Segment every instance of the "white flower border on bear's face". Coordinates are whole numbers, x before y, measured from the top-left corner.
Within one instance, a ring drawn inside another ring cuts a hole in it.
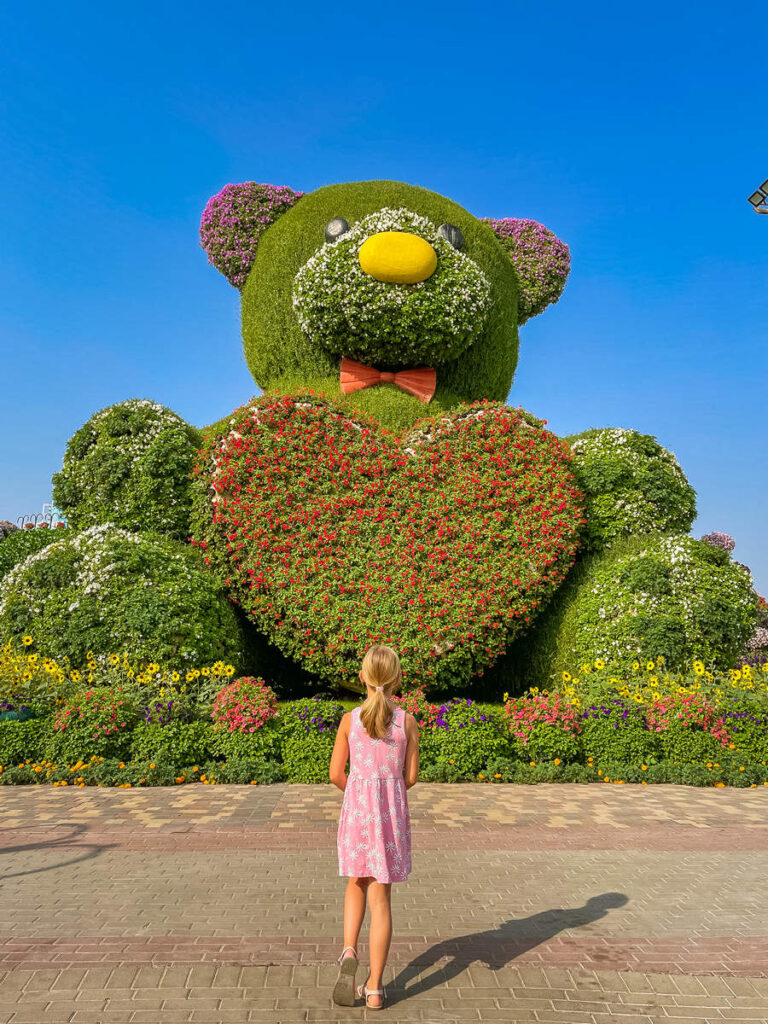
[[[484,273],[471,257],[456,249],[440,235],[432,221],[405,208],[384,208],[364,218],[336,240],[324,244],[299,270],[294,281],[292,304],[302,330],[323,345],[325,339],[317,334],[317,324],[312,314],[308,314],[303,304],[315,302],[318,277],[321,281],[325,307],[339,301],[346,319],[351,319],[360,331],[380,320],[383,312],[381,306],[403,305],[410,292],[374,279],[363,270],[356,258],[347,259],[340,267],[332,262],[332,256],[339,246],[349,247],[352,242],[351,256],[357,257],[361,246],[372,235],[383,231],[408,230],[430,242],[439,256],[449,254],[460,269],[464,284],[448,290],[441,297],[441,313],[445,323],[454,333],[479,332],[491,306],[491,286]],[[360,290],[373,293],[373,300],[357,301]],[[408,286],[409,290],[424,290],[426,280]],[[406,354],[407,340],[399,350],[401,356]],[[418,341],[410,354],[418,355]]]

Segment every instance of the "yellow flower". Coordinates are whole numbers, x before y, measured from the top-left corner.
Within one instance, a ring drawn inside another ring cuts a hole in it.
[[[173,682],[179,681],[180,677],[179,671],[175,671],[171,673],[171,678]]]
[[[529,762],[529,766],[533,767],[537,765],[536,764],[535,760],[533,760]]]
[[[634,671],[638,671],[640,667],[639,663],[640,662],[637,661],[633,662],[632,667]]]
[[[153,674],[158,672],[159,668],[158,664],[152,661],[147,667],[147,671]]]
[[[483,773],[479,773],[478,778],[483,779],[485,778],[485,775]]]
[[[596,659],[594,663],[595,668],[599,669],[603,669],[605,666],[603,659]]]
[[[506,691],[503,695],[503,702],[505,703],[507,702],[509,698],[509,695]]]
[[[185,677],[187,681],[191,681],[195,678],[194,671],[191,670],[187,672]]]
[[[71,673],[71,677],[72,681],[77,682],[81,681],[81,675],[79,671],[73,670]]]
[[[206,677],[211,674],[210,673],[210,669],[207,667],[203,667],[201,670],[200,674],[205,677]]]
[[[652,661],[648,661],[646,664],[646,670],[650,672],[654,670],[655,668],[655,663]]]
[[[225,671],[225,675],[228,676],[232,676],[234,673],[234,666],[230,665],[227,665]]]
[[[120,660],[119,655],[113,653],[109,655],[109,663],[114,666],[118,664]]]
[[[33,637],[29,635],[22,636],[22,642],[24,646],[30,646],[34,642]]]
[[[554,762],[555,765],[559,765],[561,763],[561,759],[555,757]]]

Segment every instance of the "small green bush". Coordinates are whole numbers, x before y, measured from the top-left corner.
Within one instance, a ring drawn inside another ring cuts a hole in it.
[[[70,439],[64,456],[62,470],[53,477],[53,500],[66,514],[69,525],[79,530],[109,522],[130,530],[154,532],[182,540],[188,538],[191,504],[190,473],[202,435],[174,412],[149,400],[131,399],[106,408],[92,416]]]
[[[278,761],[281,755],[282,741],[281,728],[278,719],[266,723],[252,733],[226,729],[211,729],[210,738],[210,748],[214,756],[220,757],[225,760],[242,760],[250,762]]]
[[[71,531],[63,529],[37,528],[33,530],[15,530],[0,541],[0,580],[6,576],[14,567],[24,561],[30,555],[46,547],[54,541],[60,541],[66,537],[71,536]]]
[[[287,782],[329,782],[330,760],[338,727],[344,714],[344,708],[341,704],[317,696],[299,700],[283,707],[281,715],[282,726],[281,735],[281,757]]]
[[[531,727],[526,744],[519,739],[514,739],[514,747],[517,757],[522,760],[543,761],[552,761],[558,759],[566,763],[574,763],[582,760],[582,751],[579,734],[570,732],[544,724],[536,724]]]
[[[688,532],[696,515],[695,495],[674,455],[659,444],[654,437],[632,430],[607,428],[589,430],[567,438],[572,454],[571,468],[585,495],[585,549],[600,550],[613,540],[625,536],[658,532]]]
[[[53,719],[48,717],[30,719],[26,721],[0,721],[0,765],[5,766],[16,765],[29,759],[33,761],[42,757],[50,742],[53,730]]]
[[[610,760],[633,764],[654,760],[659,756],[659,746],[658,735],[648,729],[642,709],[639,705],[626,702],[618,697],[607,697],[582,709],[582,722],[581,741],[584,759],[591,757],[601,764]]]
[[[193,764],[206,761],[216,756],[215,734],[210,723],[199,721],[183,721],[177,720],[165,724],[141,722],[132,730],[130,744],[130,758],[136,761],[161,761],[172,764]]]
[[[578,665],[602,659],[623,671],[636,661],[654,660],[661,655],[670,669],[681,668],[699,657],[714,669],[730,669],[752,633],[757,616],[757,599],[748,570],[730,559],[728,552],[687,536],[658,534],[615,541],[607,550],[582,558],[530,631],[515,644],[509,662],[510,688],[521,680],[529,685],[545,685],[564,671],[574,671]]]
[[[455,698],[439,706],[420,734],[420,765],[425,768],[442,763],[448,764],[452,761],[459,773],[471,775],[482,769],[489,757],[502,756],[511,752],[511,741],[502,715],[498,708],[478,704],[469,698]]]
[[[140,536],[107,524],[55,541],[17,566],[0,581],[0,640],[30,634],[52,659],[69,659],[75,666],[85,666],[90,651],[103,658],[109,653],[130,650],[134,658],[182,666],[206,664],[223,657],[238,667],[244,659],[245,643],[238,614],[215,575],[206,568],[196,550],[159,537]]]
[[[722,711],[723,719],[741,756],[756,762],[768,762],[768,705],[763,701],[745,694],[729,697]]]

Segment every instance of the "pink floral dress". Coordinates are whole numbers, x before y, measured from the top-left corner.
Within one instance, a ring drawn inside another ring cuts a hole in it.
[[[372,877],[379,882],[405,881],[411,870],[411,842],[409,809],[403,771],[407,740],[405,732],[405,711],[398,707],[394,709],[386,736],[382,739],[371,739],[360,721],[360,707],[352,711],[349,731],[350,767],[339,820],[337,840],[340,875],[356,877]]]

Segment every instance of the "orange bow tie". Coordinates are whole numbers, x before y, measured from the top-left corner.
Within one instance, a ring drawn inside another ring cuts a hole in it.
[[[424,367],[393,372],[378,370],[355,360],[342,358],[340,368],[340,389],[344,394],[367,388],[382,383],[392,383],[426,403],[433,397],[436,387],[436,371],[432,368]]]

